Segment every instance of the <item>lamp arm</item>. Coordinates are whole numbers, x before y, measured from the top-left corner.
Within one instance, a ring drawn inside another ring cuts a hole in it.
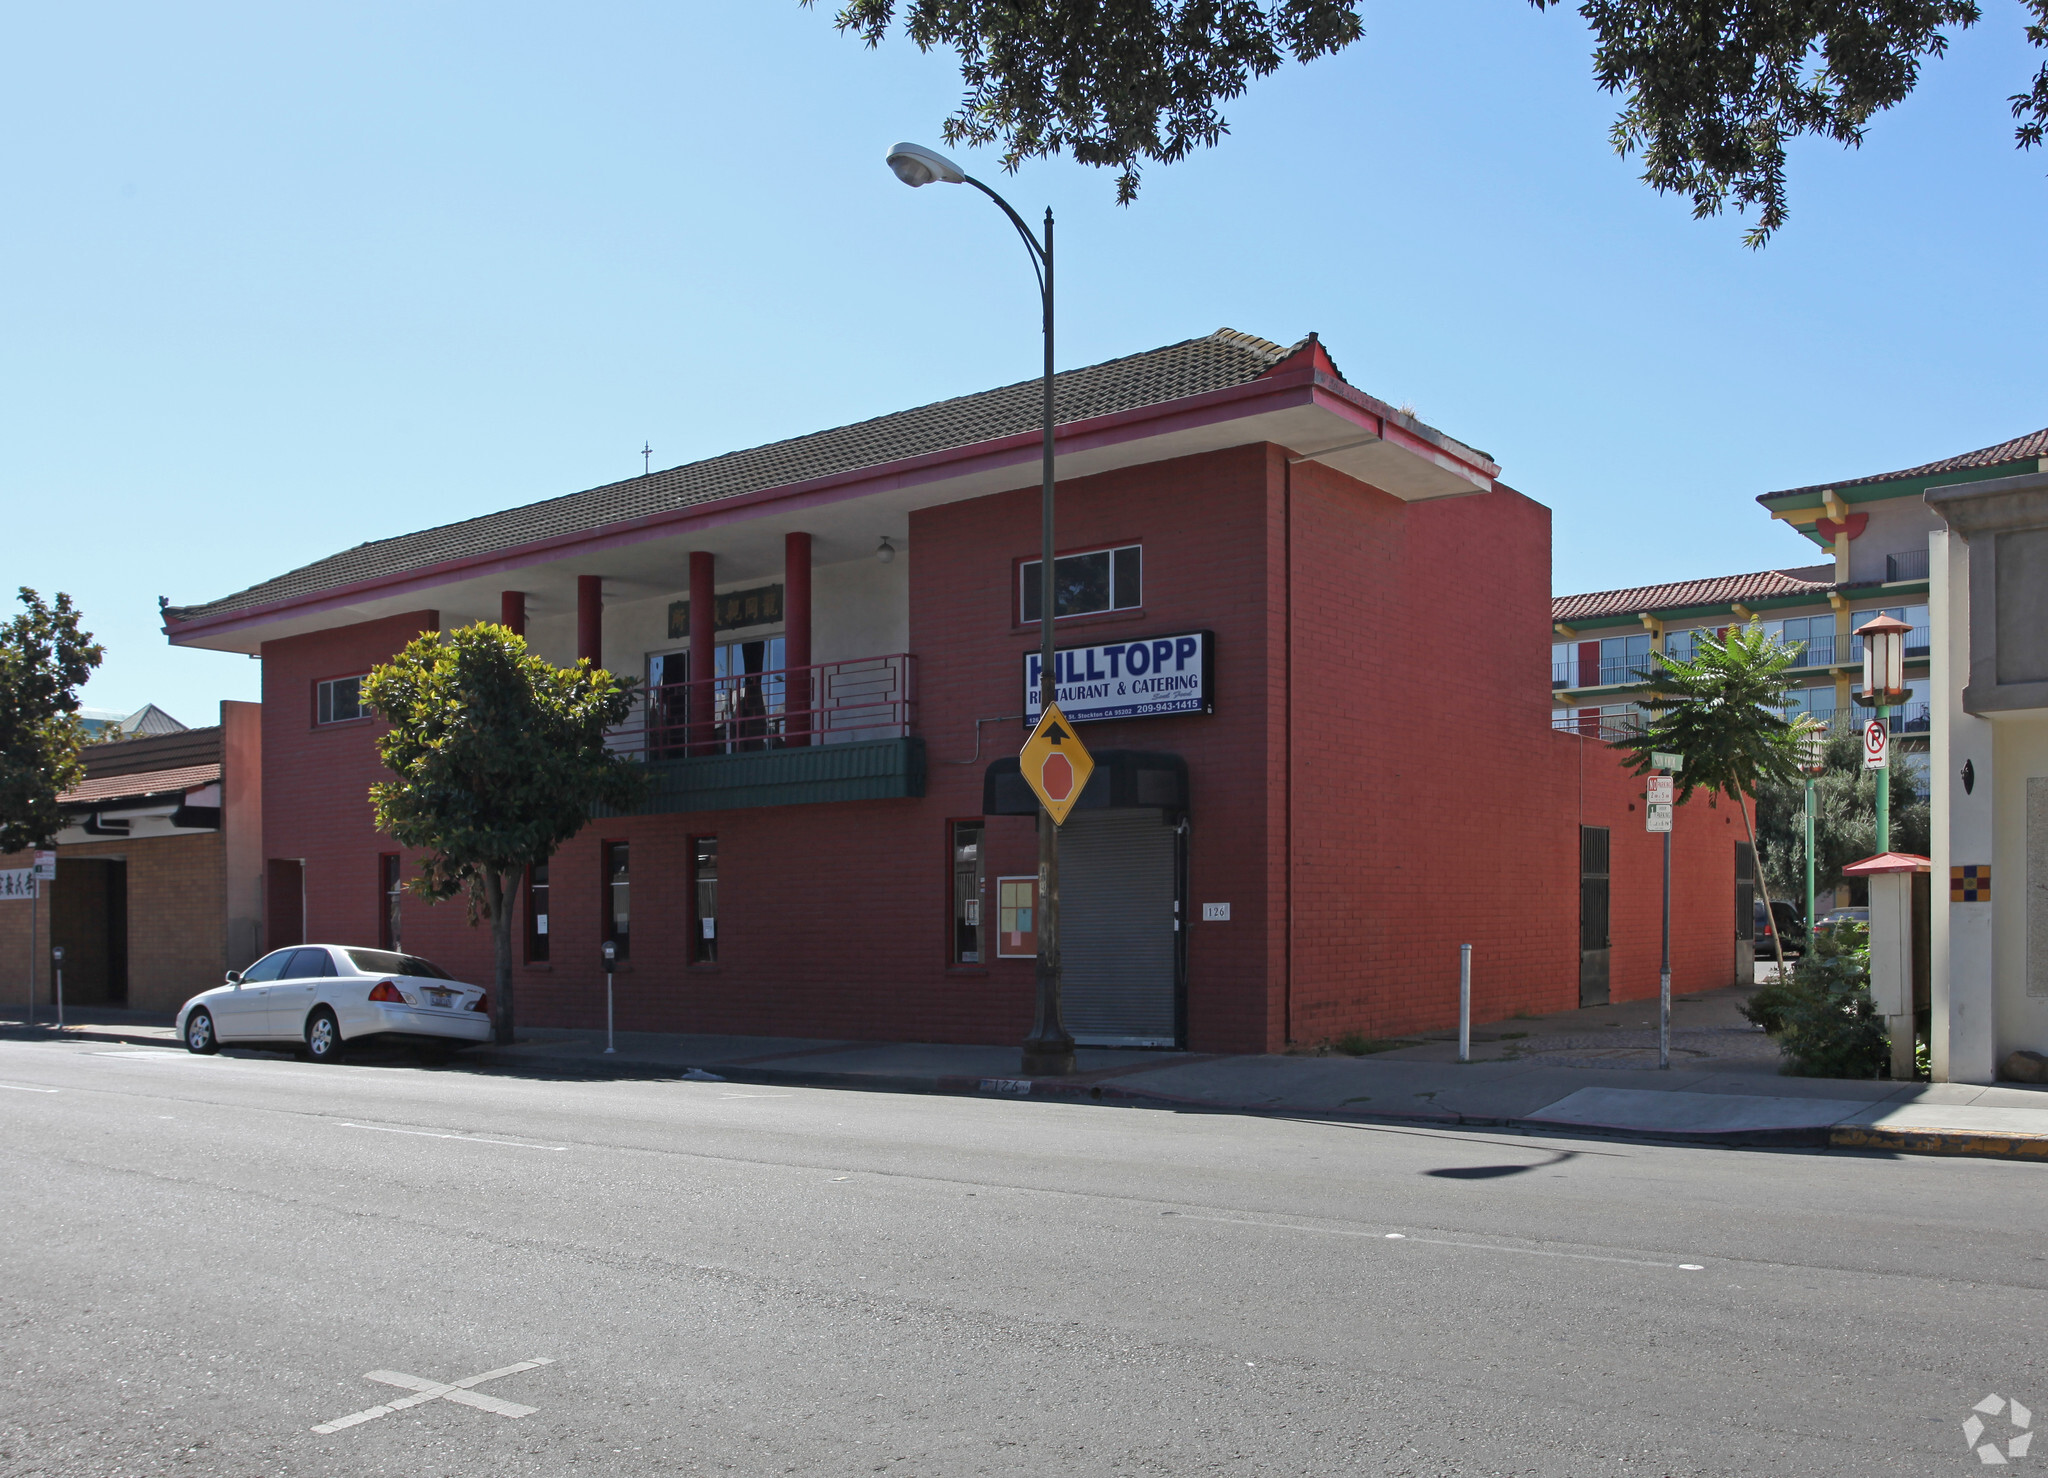
[[[982,192],[998,205],[1007,216],[1026,245],[1031,257],[1033,267],[1043,298],[1046,290],[1044,267],[1047,257],[1047,253],[1019,215],[1001,195],[977,179],[963,175],[964,181]]]

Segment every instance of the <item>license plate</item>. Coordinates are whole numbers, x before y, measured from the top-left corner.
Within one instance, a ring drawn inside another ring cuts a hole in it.
[[[451,1005],[455,998],[453,992],[431,989],[425,992],[429,1001],[433,1006],[446,1008]]]

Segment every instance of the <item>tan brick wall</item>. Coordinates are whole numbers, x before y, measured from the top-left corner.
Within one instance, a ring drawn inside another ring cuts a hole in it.
[[[118,858],[127,861],[128,1009],[169,1012],[198,991],[220,983],[225,969],[225,847],[219,833],[59,847],[59,859]],[[0,900],[0,1016],[19,1017],[27,995],[31,905],[26,901]],[[40,1010],[54,1001],[49,959],[51,899],[38,902],[36,985]],[[27,857],[0,858],[0,867],[27,866]],[[78,998],[67,988],[67,1005]]]

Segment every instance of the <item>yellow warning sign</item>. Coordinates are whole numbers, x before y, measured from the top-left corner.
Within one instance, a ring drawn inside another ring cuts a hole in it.
[[[1024,778],[1058,826],[1062,824],[1092,775],[1094,761],[1057,705],[1048,705],[1020,753],[1020,767]]]

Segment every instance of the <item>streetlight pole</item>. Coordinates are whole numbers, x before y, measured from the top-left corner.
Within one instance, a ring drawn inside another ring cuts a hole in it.
[[[1873,705],[1877,721],[1886,728],[1885,761],[1877,776],[1875,812],[1877,856],[1890,852],[1889,824],[1890,750],[1889,718],[1892,704],[1907,697],[1903,674],[1904,640],[1912,629],[1894,617],[1880,615],[1856,630],[1864,644],[1864,701]]]
[[[1816,777],[1826,771],[1828,732],[1810,721],[1802,740],[1804,751],[1802,767],[1805,780],[1804,832],[1806,949],[1811,954],[1816,906],[1815,811],[1814,790]]]
[[[1026,245],[1041,292],[1043,335],[1040,606],[1040,712],[1057,702],[1054,639],[1055,562],[1054,393],[1054,220],[1050,208],[1046,209],[1041,241],[1005,199],[943,156],[915,144],[898,143],[886,158],[897,178],[913,188],[936,182],[973,185],[1002,209]],[[1074,1069],[1074,1043],[1062,1020],[1058,826],[1042,805],[1038,813],[1039,870],[1036,927],[1036,1002],[1032,1029],[1023,1046],[1021,1069],[1026,1076],[1064,1076]]]

